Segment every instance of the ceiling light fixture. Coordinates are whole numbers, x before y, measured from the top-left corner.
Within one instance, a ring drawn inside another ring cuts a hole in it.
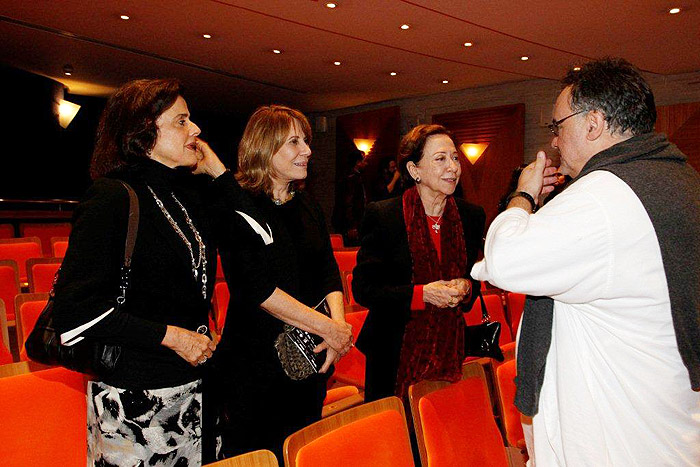
[[[337,6],[337,4],[333,2],[328,2],[330,3],[326,3],[326,7],[332,9],[336,8]]]
[[[676,7],[669,9],[669,14],[676,14],[680,13],[681,9],[677,7]]]
[[[212,35],[208,34],[203,34],[203,36],[202,37],[206,39],[211,39],[212,37]]]
[[[525,61],[529,60],[529,57],[527,56],[521,56],[520,59],[521,61]]]
[[[397,74],[397,72],[390,72],[390,76],[396,76]]]
[[[340,66],[341,64],[341,62],[340,61],[336,61],[332,63],[336,66]]]
[[[581,67],[579,66],[575,66],[574,68],[573,66],[573,71],[580,71],[581,69]]]
[[[473,45],[473,43],[471,42],[465,42],[464,45],[466,47],[472,47]]]
[[[449,81],[445,79],[446,80],[442,80],[443,85],[444,84],[448,84],[449,82]]]
[[[282,51],[278,49],[274,49],[271,51],[275,54],[281,54],[282,52]]]
[[[122,15],[119,17],[123,20],[128,20],[131,18],[127,15]]]
[[[73,68],[70,64],[66,64],[63,68],[63,71],[66,76],[71,76],[73,72]]]
[[[408,30],[410,27],[410,25],[406,24],[402,24],[400,27],[400,29],[404,30]]]

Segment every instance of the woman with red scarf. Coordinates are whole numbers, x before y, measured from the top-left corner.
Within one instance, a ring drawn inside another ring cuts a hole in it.
[[[464,323],[462,313],[469,310],[478,293],[480,283],[469,278],[469,271],[476,260],[483,236],[485,218],[484,209],[452,196],[460,179],[461,170],[457,145],[452,134],[442,125],[419,125],[411,130],[401,141],[398,160],[406,186],[410,186],[402,196],[368,205],[361,230],[361,245],[353,278],[353,292],[358,302],[370,310],[357,342],[357,348],[366,355],[365,401],[369,401],[392,395],[406,397],[409,385],[422,380],[460,380],[464,351]]]

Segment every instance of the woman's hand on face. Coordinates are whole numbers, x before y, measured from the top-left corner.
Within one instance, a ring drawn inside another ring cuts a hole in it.
[[[341,356],[345,355],[349,351],[353,344],[352,326],[344,321],[339,321],[328,319],[327,330],[320,335],[324,340],[317,348],[317,349],[324,344],[326,344],[333,349]]]
[[[425,303],[429,303],[439,308],[454,307],[465,298],[465,293],[456,287],[450,285],[450,282],[440,280],[424,285],[423,290],[423,300]]]
[[[175,326],[168,325],[166,335],[160,344],[174,351],[182,358],[193,366],[204,363],[207,359],[211,357],[216,348],[216,343],[211,340],[208,336]]]
[[[326,373],[332,364],[337,363],[341,356],[336,350],[329,346],[327,342],[323,341],[322,343],[317,346],[314,350],[315,354],[325,350],[327,351],[325,361],[323,365],[319,371],[319,373]]]
[[[221,175],[226,171],[226,168],[215,153],[206,142],[197,137],[196,141],[198,162],[193,172],[195,174],[207,174],[214,178],[216,178]]]

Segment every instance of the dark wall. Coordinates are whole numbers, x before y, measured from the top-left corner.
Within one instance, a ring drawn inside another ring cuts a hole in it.
[[[106,98],[102,98],[65,94],[65,99],[82,106],[67,129],[61,128],[54,113],[54,101],[60,97],[63,86],[56,81],[30,73],[0,65],[0,85],[5,95],[1,124],[6,136],[0,172],[0,199],[79,199],[90,185],[89,165],[100,115],[106,103]],[[231,109],[228,113],[219,109],[215,112],[197,106],[196,102],[188,102],[194,120],[202,130],[202,138],[208,141],[228,167],[235,168],[237,146],[248,116],[236,114],[236,109]]]

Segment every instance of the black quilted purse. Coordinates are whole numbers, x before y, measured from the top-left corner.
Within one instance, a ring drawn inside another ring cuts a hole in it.
[[[75,371],[92,375],[103,376],[109,375],[115,368],[121,353],[121,347],[117,345],[107,344],[89,338],[77,337],[65,345],[61,343],[60,335],[56,330],[53,323],[54,291],[52,287],[48,302],[38,319],[34,328],[28,337],[25,346],[28,355],[32,360],[49,365],[59,365]],[[119,312],[119,308],[124,304],[126,292],[129,286],[129,278],[131,259],[137,235],[139,216],[139,205],[137,196],[131,187],[125,182],[121,182],[128,191],[130,203],[127,232],[123,264],[121,268],[120,285],[120,294],[117,298],[114,313]],[[60,268],[54,279],[54,285],[59,273]]]
[[[285,323],[283,332],[278,335],[274,345],[276,350],[282,367],[287,376],[293,380],[303,380],[314,374],[318,373],[324,362],[326,357],[326,350],[315,354],[312,350],[323,341],[319,336],[315,335],[291,325]],[[317,311],[330,316],[330,309],[325,299],[314,308]]]
[[[480,324],[471,326],[465,325],[465,356],[484,357],[494,358],[498,361],[503,361],[504,357],[499,345],[499,341],[501,329],[501,323],[495,321],[491,321],[481,292],[479,292],[479,298],[481,303],[482,315],[482,323]]]

